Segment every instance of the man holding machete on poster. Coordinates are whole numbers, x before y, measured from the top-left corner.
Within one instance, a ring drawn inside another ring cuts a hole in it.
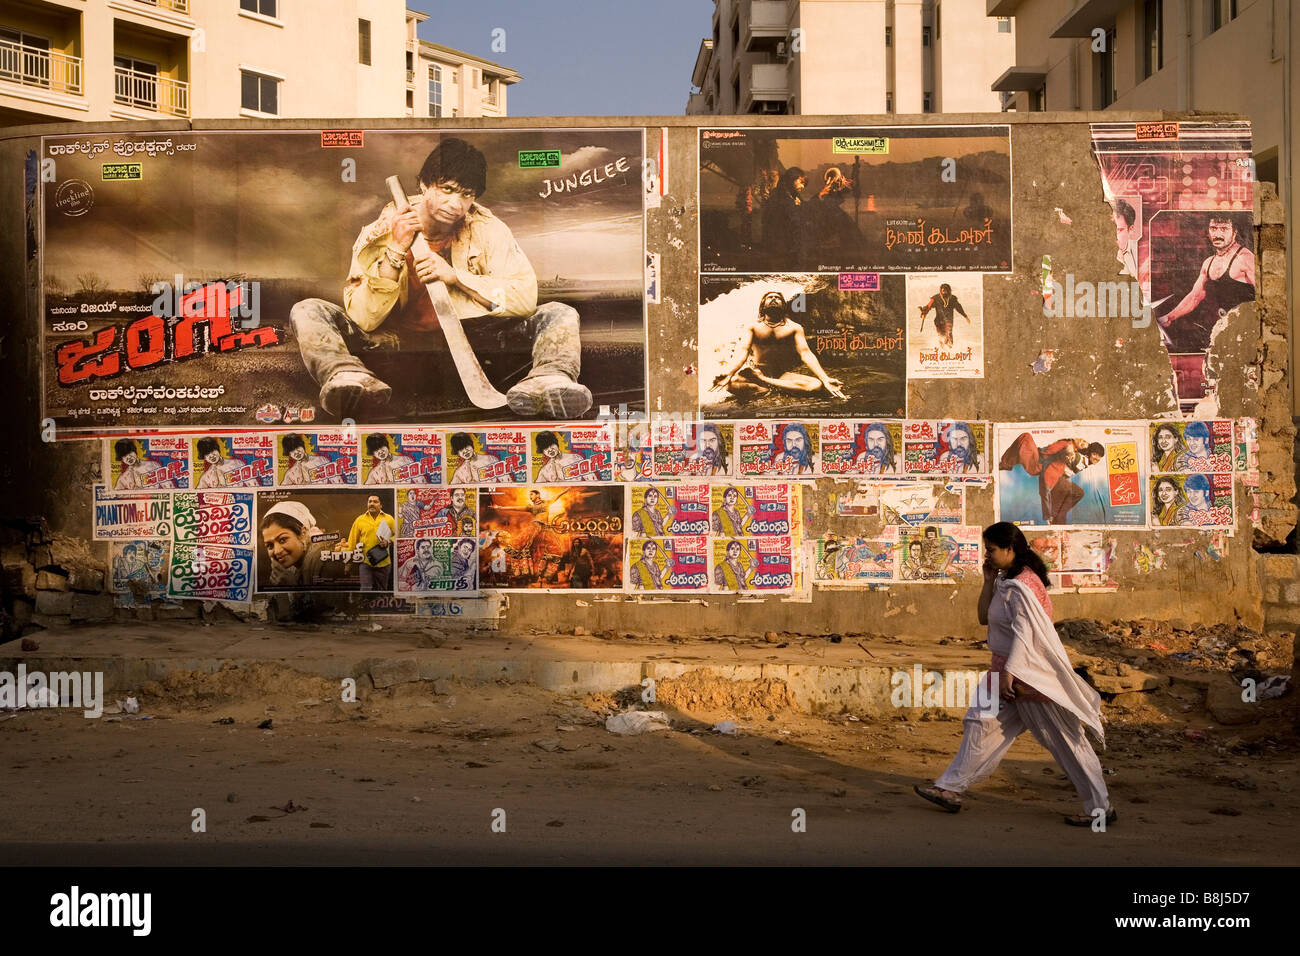
[[[486,190],[487,163],[481,151],[461,139],[447,138],[428,155],[418,175],[419,195],[407,198],[393,176],[388,182],[395,201],[385,206],[378,219],[363,228],[354,244],[342,307],[317,297],[296,302],[291,315],[304,363],[320,387],[320,404],[331,416],[362,419],[381,413],[391,398],[392,389],[371,372],[357,355],[369,349],[410,347],[423,336],[441,329],[469,400],[481,408],[498,408],[506,403],[515,415],[566,420],[579,418],[592,406],[591,392],[577,381],[580,369],[579,315],[572,307],[554,302],[539,304],[536,274],[507,226],[476,201]],[[484,317],[516,317],[515,333],[532,340],[532,371],[503,397],[487,379],[462,329],[460,321]]]

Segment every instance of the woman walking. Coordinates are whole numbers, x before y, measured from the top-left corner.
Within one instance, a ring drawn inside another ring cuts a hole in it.
[[[1074,672],[1053,625],[1046,564],[1030,547],[1021,529],[1008,522],[999,522],[984,530],[984,583],[978,604],[979,622],[988,626],[988,645],[994,659],[987,680],[998,697],[993,707],[972,706],[963,719],[964,736],[956,757],[932,787],[915,786],[917,794],[953,813],[962,808],[962,792],[992,773],[1018,736],[1027,728],[1064,770],[1081,798],[1084,814],[1064,817],[1067,824],[1091,827],[1096,809],[1103,809],[1108,825],[1118,818],[1111,807],[1099,760],[1085,736],[1085,726],[1104,745],[1099,695]]]

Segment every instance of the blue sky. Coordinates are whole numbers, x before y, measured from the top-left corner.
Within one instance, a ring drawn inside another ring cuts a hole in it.
[[[524,79],[509,89],[507,105],[510,116],[566,115],[683,115],[690,90],[690,75],[701,39],[710,35],[713,4],[706,0],[457,0],[407,0],[407,8],[430,14],[418,31],[421,39],[450,46],[516,69]],[[493,29],[505,29],[505,52],[493,51]]]

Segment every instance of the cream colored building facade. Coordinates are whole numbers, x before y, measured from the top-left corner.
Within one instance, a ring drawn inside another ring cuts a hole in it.
[[[1015,41],[1011,19],[989,20],[982,0],[714,0],[712,36],[702,41],[694,68],[686,114],[872,114],[1000,111],[1004,99],[990,89],[992,82],[1014,61]]]
[[[428,15],[408,10],[402,0],[6,0],[0,7],[0,125],[77,121],[260,117],[317,118],[334,116],[392,118],[425,114],[424,48],[416,30]],[[461,97],[458,115],[504,115],[504,85],[497,104],[478,105],[487,95]],[[511,70],[493,65],[496,72],[518,78]]]
[[[1300,88],[1291,64],[1292,49],[1300,49],[1300,5],[1292,0],[986,0],[987,15],[1013,17],[1018,50],[1014,64],[994,83],[994,89],[1005,92],[1017,110],[1199,110],[1236,113],[1251,118],[1257,180],[1276,184],[1287,213],[1288,295],[1294,317],[1296,267],[1293,192],[1300,148],[1291,113]],[[1300,358],[1292,324],[1292,369]],[[1293,388],[1293,410],[1300,415],[1300,402]]]
[[[519,73],[507,67],[445,46],[426,41],[419,41],[413,105],[408,115],[424,117],[506,117],[507,87],[520,81]]]

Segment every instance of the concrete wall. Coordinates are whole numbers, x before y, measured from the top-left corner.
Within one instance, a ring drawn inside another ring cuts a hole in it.
[[[1039,263],[1050,254],[1056,271],[1109,279],[1115,274],[1114,229],[1090,147],[1089,122],[1175,119],[1177,114],[1124,114],[946,115],[946,124],[1010,122],[1012,131],[1015,274],[986,277],[984,292],[986,378],[913,382],[909,387],[909,417],[1013,421],[1128,420],[1170,416],[1169,362],[1155,326],[1135,331],[1129,319],[1050,319],[1041,312]],[[1120,543],[1111,574],[1121,587],[1113,594],[1061,594],[1054,599],[1058,617],[1153,618],[1199,623],[1265,625],[1264,581],[1276,583],[1282,568],[1267,568],[1251,544],[1279,550],[1295,525],[1294,430],[1290,413],[1282,205],[1261,190],[1257,211],[1261,295],[1218,340],[1216,359],[1226,371],[1220,387],[1222,417],[1259,416],[1262,517],[1254,529],[1244,506],[1226,554],[1218,560],[1180,542],[1192,532],[1116,532]],[[24,276],[22,156],[36,141],[13,130],[0,143],[0,215],[10,226],[0,233],[0,309],[11,319],[0,341],[0,388],[6,412],[6,454],[0,458],[0,482],[7,490],[0,518],[44,518],[49,528],[23,540],[31,560],[54,560],[42,548],[57,543],[74,563],[104,562],[103,545],[90,545],[85,555],[54,533],[88,538],[90,486],[99,468],[98,445],[71,443],[42,444],[39,433],[39,347],[33,277]],[[651,633],[874,632],[905,635],[974,635],[977,582],[952,586],[900,585],[878,591],[816,592],[812,605],[776,600],[753,604],[711,595],[701,603],[640,603],[586,597],[589,607],[578,606],[573,595],[512,595],[508,623],[544,628],[567,625]],[[696,187],[698,117],[439,121],[437,128],[637,125],[669,127],[670,196],[647,216],[647,247],[662,256],[663,302],[649,307],[649,407],[668,413],[695,409],[698,234]],[[833,515],[833,482],[825,478],[805,492],[808,534],[857,532],[851,520]],[[847,126],[920,123],[923,117],[828,116],[724,119],[721,124]],[[992,522],[992,488],[973,491],[968,501],[968,524]],[[1140,574],[1132,557],[1137,543],[1166,551],[1165,568]],[[1057,350],[1057,362],[1047,374],[1033,375],[1028,368],[1043,347]],[[410,123],[352,120],[341,125],[379,128]],[[209,121],[194,128],[227,128],[235,124]],[[1258,370],[1258,389],[1247,384],[1252,365]],[[311,127],[303,121],[259,126]],[[1059,221],[1058,206],[1074,221],[1068,226]],[[1269,589],[1273,606],[1287,593]]]

